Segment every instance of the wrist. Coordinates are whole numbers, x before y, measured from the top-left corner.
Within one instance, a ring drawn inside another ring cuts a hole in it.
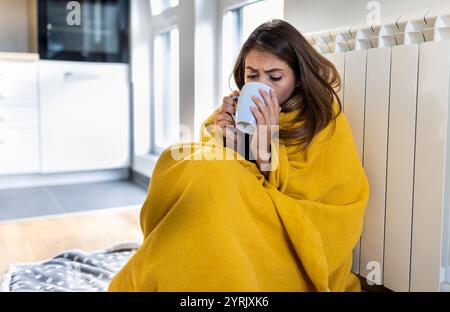
[[[271,158],[271,153],[269,152],[266,156],[261,159],[262,158],[258,158],[256,161],[258,168],[263,175],[267,178],[268,178],[270,171]]]

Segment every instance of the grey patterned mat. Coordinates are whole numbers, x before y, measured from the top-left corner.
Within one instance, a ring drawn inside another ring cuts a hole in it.
[[[7,292],[79,292],[83,291],[94,292],[99,292],[106,291],[110,281],[116,272],[117,272],[124,266],[128,259],[139,246],[138,241],[116,245],[105,250],[90,253],[86,253],[81,250],[72,250],[66,251],[46,261],[23,264],[12,265],[7,272],[1,279],[0,284],[0,291]]]

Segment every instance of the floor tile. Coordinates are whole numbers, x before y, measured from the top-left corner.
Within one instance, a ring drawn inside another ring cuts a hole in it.
[[[144,202],[146,195],[146,191],[134,184],[128,181],[114,181],[112,182],[108,182],[81,184],[62,186],[49,186],[47,188],[52,195],[65,212],[74,212],[100,209],[117,207],[142,204]]]
[[[0,220],[2,221],[14,219],[34,217],[44,215],[50,215],[59,214],[64,212],[60,206],[55,201],[45,188],[28,188],[26,189],[20,189],[4,190],[0,191]]]

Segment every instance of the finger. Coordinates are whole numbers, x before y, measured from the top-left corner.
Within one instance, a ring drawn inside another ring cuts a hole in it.
[[[226,136],[227,134],[227,129],[233,128],[229,125],[225,125],[222,127],[219,126],[219,129],[222,136]]]
[[[218,124],[217,122],[217,126],[224,131],[224,130],[227,126],[231,126],[225,121],[220,121]]]
[[[261,88],[260,90],[259,88],[259,92],[263,98],[266,104],[266,107],[267,105],[270,109],[272,106],[272,101],[269,96],[269,95],[265,90]]]
[[[277,95],[275,89],[271,88],[273,89],[270,89],[270,96],[273,101],[273,102],[277,108],[280,107]]]
[[[220,116],[217,117],[216,124],[220,123],[221,122],[225,122],[223,123],[229,124],[234,126],[234,121],[227,113],[226,115]]]
[[[227,105],[222,105],[222,106],[219,111],[219,114],[230,113],[228,114],[235,115],[236,113],[236,105],[235,107],[232,103],[231,105],[225,104]]]
[[[267,131],[268,136],[270,136],[270,125],[276,124],[275,123],[275,115],[272,101],[269,97],[269,95],[265,90],[261,89],[260,88],[260,93],[262,96],[266,104],[265,106],[265,110],[267,114],[262,113],[265,117],[267,127],[263,130]]]
[[[224,121],[225,121],[230,124],[234,125],[234,121],[231,116],[227,114],[223,114],[223,115],[218,116],[216,122],[217,123]]]
[[[231,107],[229,106],[225,106],[220,109],[219,114],[229,113],[233,115],[235,114],[236,110],[236,108],[232,106]]]
[[[236,122],[235,117],[235,115],[227,112],[226,114],[230,117],[231,117],[231,118],[233,121],[234,124]]]
[[[276,113],[277,118],[276,119],[278,125],[278,115],[281,111],[281,105],[280,107],[279,102],[276,93],[274,89],[271,89],[270,92],[271,97],[273,101],[274,106],[276,109],[277,115]]]
[[[259,109],[264,119],[264,122],[260,124],[265,124],[270,121],[269,110],[268,112],[268,107],[264,105],[260,99],[256,96],[253,96],[252,99],[258,107],[255,109]]]
[[[219,111],[218,116],[221,115],[232,115],[234,116],[236,112],[234,108],[230,108],[226,107],[228,108],[224,108]]]
[[[275,121],[274,116],[275,118],[276,112],[272,99],[269,98],[269,94],[265,91],[266,90],[260,89],[260,93],[264,99],[267,105],[266,106],[268,109],[269,114],[269,118],[267,121],[271,124],[273,124]]]
[[[265,120],[264,117],[258,108],[253,106],[251,109],[252,113],[253,113],[256,120],[257,125],[263,125]]]
[[[233,101],[232,97],[225,96],[223,99],[223,102],[222,107],[232,107],[233,105]]]
[[[270,114],[269,118],[269,124],[276,124],[276,120],[277,114],[273,99],[270,97],[269,93],[268,93],[263,90],[263,92],[261,92],[265,100],[268,104]]]

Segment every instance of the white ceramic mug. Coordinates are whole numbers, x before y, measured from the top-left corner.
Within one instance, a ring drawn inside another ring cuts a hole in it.
[[[253,134],[256,130],[256,120],[252,111],[251,112],[251,107],[258,107],[256,103],[253,101],[252,96],[257,96],[261,101],[265,105],[266,105],[265,101],[259,91],[261,88],[270,96],[270,91],[271,87],[263,83],[255,82],[249,82],[245,84],[240,92],[238,99],[236,110],[236,115],[235,120],[237,129],[244,133]]]

